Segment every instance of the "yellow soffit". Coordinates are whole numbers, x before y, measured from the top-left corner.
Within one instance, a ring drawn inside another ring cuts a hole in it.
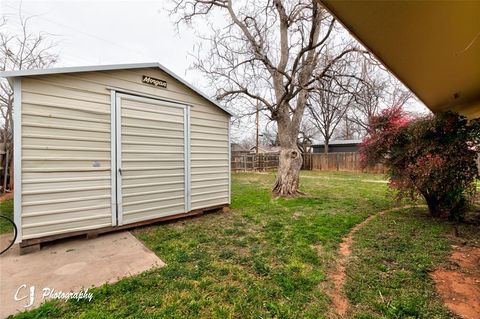
[[[410,89],[434,112],[453,110],[464,114],[471,118],[480,116],[480,1],[402,1],[319,0],[333,15],[401,81]]]

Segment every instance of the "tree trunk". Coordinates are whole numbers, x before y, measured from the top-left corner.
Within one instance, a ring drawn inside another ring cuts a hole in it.
[[[272,191],[275,197],[293,197],[301,194],[299,191],[299,174],[303,162],[301,152],[297,145],[298,128],[293,127],[289,121],[282,120],[278,121],[278,136],[281,148],[279,159],[279,165],[275,183]]]
[[[324,153],[327,154],[329,153],[329,142],[327,141],[325,141],[324,146]]]
[[[441,216],[442,212],[439,206],[439,201],[433,196],[423,194],[424,197],[426,201],[430,213],[433,217],[437,217]]]
[[[275,197],[293,197],[301,194],[298,189],[299,187],[299,175],[302,164],[302,158],[300,150],[296,146],[288,148],[282,148],[280,153],[279,160],[279,165],[278,169],[275,183],[273,189],[273,193]]]

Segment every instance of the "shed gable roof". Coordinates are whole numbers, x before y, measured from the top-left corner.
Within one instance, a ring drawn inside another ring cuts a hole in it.
[[[147,68],[157,68],[169,75],[207,100],[231,116],[235,115],[223,106],[210,98],[203,92],[186,81],[164,66],[157,62],[151,62],[149,63],[116,64],[108,65],[97,65],[91,66],[69,67],[56,68],[42,69],[32,69],[8,71],[0,72],[0,77],[4,77],[8,79],[17,77],[30,76],[56,74],[86,72],[102,71],[119,70],[134,69]]]

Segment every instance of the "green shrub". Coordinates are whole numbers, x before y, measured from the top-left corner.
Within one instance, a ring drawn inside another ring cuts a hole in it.
[[[430,213],[434,216],[446,215],[454,219],[461,219],[476,189],[475,181],[480,176],[476,163],[480,138],[480,120],[468,121],[465,117],[453,112],[449,112],[431,115],[412,120],[407,117],[400,108],[392,108],[371,119],[370,136],[365,139],[360,149],[363,166],[381,162],[386,166],[390,177],[390,186],[398,190],[398,197],[409,197],[413,199],[419,196],[423,196],[429,208]]]

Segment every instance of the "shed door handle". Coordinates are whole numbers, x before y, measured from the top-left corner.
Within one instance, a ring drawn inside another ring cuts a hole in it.
[[[119,168],[119,172],[120,176],[124,175],[122,174],[122,170],[123,169]]]

